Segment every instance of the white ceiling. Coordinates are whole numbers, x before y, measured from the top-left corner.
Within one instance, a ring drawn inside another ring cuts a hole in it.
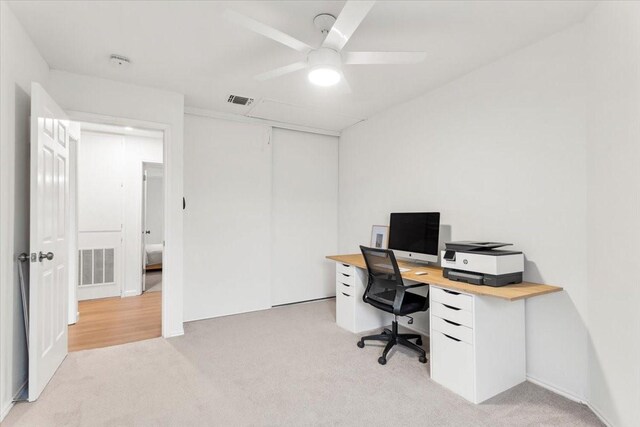
[[[323,38],[313,25],[313,17],[324,12],[338,15],[345,2],[339,1],[285,1],[211,2],[181,1],[166,2],[56,1],[18,1],[9,3],[51,68],[185,93],[185,105],[229,113],[237,113],[325,129],[340,130],[387,108],[415,97],[483,65],[584,19],[595,4],[589,1],[378,1],[345,47],[344,51],[427,51],[427,61],[417,65],[346,65],[344,71],[353,92],[347,93],[338,88],[319,88],[308,83],[304,70],[274,80],[259,82],[252,76],[305,58],[303,54],[226,21],[222,16],[224,9],[230,8],[281,30],[313,46],[319,46]],[[249,108],[226,103],[229,93],[255,98],[256,102]],[[112,52],[129,57],[133,63],[126,69],[115,68],[108,60]]]

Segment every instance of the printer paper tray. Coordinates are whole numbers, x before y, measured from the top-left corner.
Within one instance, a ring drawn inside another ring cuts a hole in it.
[[[450,280],[477,285],[483,285],[495,287],[505,286],[511,284],[522,283],[522,272],[512,273],[500,275],[490,275],[450,269],[445,268],[442,275]]]

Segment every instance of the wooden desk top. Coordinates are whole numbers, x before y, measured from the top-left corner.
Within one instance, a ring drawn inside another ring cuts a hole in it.
[[[496,297],[512,301],[529,298],[541,295],[562,291],[562,287],[524,282],[519,284],[509,285],[501,287],[497,287],[474,285],[461,282],[453,281],[443,277],[442,268],[435,266],[429,266],[403,261],[398,261],[399,267],[411,269],[408,271],[400,273],[404,279],[427,284],[431,284],[445,288],[472,294]],[[366,269],[366,265],[362,254],[350,254],[343,255],[328,256],[325,258],[338,262]],[[428,271],[427,275],[415,275],[415,271]]]

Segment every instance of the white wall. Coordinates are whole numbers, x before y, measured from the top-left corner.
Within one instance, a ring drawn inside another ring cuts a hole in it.
[[[78,232],[95,232],[120,231],[122,226],[122,215],[123,197],[122,192],[124,168],[124,136],[120,135],[82,131],[81,140],[78,146]]]
[[[107,116],[112,117],[110,123],[130,125],[137,123],[144,127],[150,123],[170,126],[164,133],[167,140],[164,150],[165,166],[165,205],[168,209],[165,221],[168,233],[165,237],[166,245],[164,251],[166,261],[163,266],[163,337],[183,334],[183,228],[182,206],[183,188],[183,142],[184,98],[182,94],[69,73],[52,69],[49,76],[49,92],[62,108],[71,112],[72,118],[93,121],[91,115]],[[77,114],[73,112],[80,112],[86,114]]]
[[[104,244],[116,245],[117,271],[123,273],[118,275],[117,287],[97,286],[80,288],[78,294],[80,300],[119,295],[132,296],[142,294],[142,184],[143,162],[163,163],[163,141],[161,137],[152,137],[83,131],[79,147],[78,175],[79,225],[79,249],[100,248]],[[162,213],[162,204],[156,208]]]
[[[12,399],[26,380],[26,352],[16,257],[20,252],[29,252],[29,202],[30,86],[32,81],[38,82],[46,89],[48,85],[48,66],[6,3],[2,1],[0,5],[0,190],[0,414],[1,421],[11,406]]]
[[[590,356],[588,370],[590,378],[589,397],[590,406],[613,426],[637,426],[640,422],[640,282],[635,273],[640,257],[640,248],[637,243],[640,239],[640,2],[600,2],[586,21],[589,78],[588,83],[588,132],[588,234],[589,256],[588,316]]]
[[[372,224],[388,224],[388,213],[396,211],[440,211],[442,224],[450,226],[451,240],[490,240],[511,242],[527,256],[525,279],[564,286],[566,292],[530,299],[526,304],[527,373],[531,377],[579,398],[585,398],[587,385],[586,280],[586,170],[583,57],[583,28],[577,26],[542,41],[473,72],[417,99],[390,109],[344,131],[340,139],[339,244],[341,253],[356,253],[359,244],[368,243]]]
[[[274,128],[272,136],[273,154],[272,233],[272,304],[275,305],[321,298],[335,295],[335,263],[325,259],[326,255],[337,253],[338,177],[338,138],[334,137]]]
[[[120,296],[122,292],[123,278],[123,246],[122,241],[123,213],[124,145],[124,136],[108,133],[81,131],[81,136],[77,151],[77,173],[78,250],[90,249],[115,248],[114,265],[115,272],[114,277],[115,283],[95,285],[82,285],[82,278],[76,291],[78,301],[91,299]],[[74,258],[78,258],[78,254],[74,254]]]
[[[186,199],[185,222],[185,291],[184,308],[185,320],[193,320],[262,309],[270,307],[271,249],[271,160],[270,128],[262,125],[254,125],[188,115],[185,118],[185,192]]]

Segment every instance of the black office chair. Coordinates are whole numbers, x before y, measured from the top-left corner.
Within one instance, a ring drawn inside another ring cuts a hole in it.
[[[394,314],[391,330],[385,328],[382,334],[362,337],[357,344],[359,348],[363,348],[365,341],[372,340],[388,342],[382,354],[378,361],[381,365],[385,365],[387,361],[387,356],[392,347],[397,344],[411,349],[417,352],[421,363],[427,362],[425,349],[421,348],[422,342],[421,336],[417,334],[398,334],[397,316],[405,316],[422,311],[426,311],[429,307],[428,292],[426,297],[405,291],[407,290],[428,285],[424,284],[404,285],[393,251],[360,246],[363,255],[368,269],[368,283],[363,298],[365,302],[383,311]],[[416,339],[416,343],[411,342],[412,339]]]

